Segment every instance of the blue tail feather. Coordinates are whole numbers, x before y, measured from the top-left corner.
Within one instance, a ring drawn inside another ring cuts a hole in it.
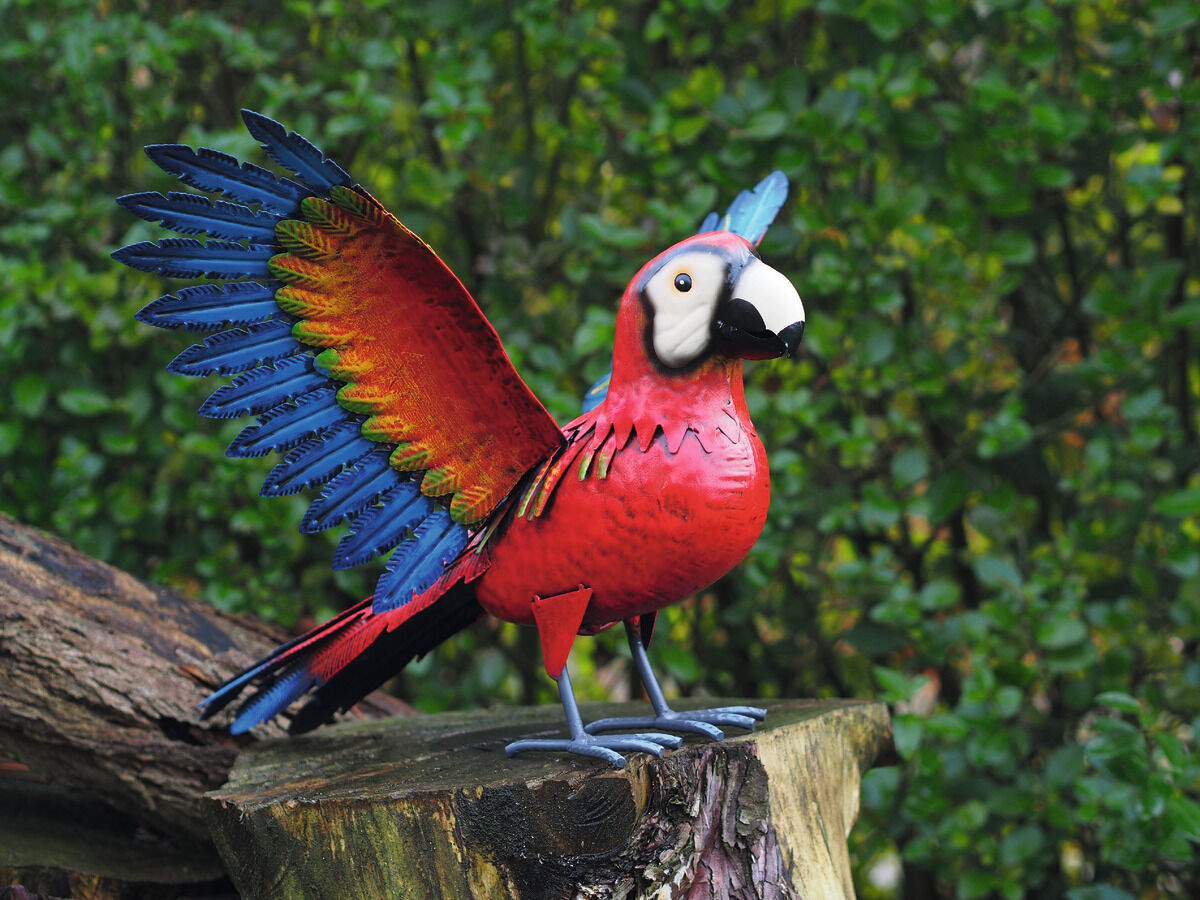
[[[188,376],[227,375],[240,373],[260,365],[300,353],[306,349],[292,335],[292,320],[283,318],[252,325],[244,329],[234,329],[209,336],[203,343],[193,345],[181,352],[167,367],[167,371]]]
[[[175,294],[164,295],[153,301],[136,314],[137,320],[157,327],[171,329],[180,328],[198,331],[210,331],[235,326],[243,326],[264,321],[280,311],[274,297],[278,282],[230,282],[232,283],[199,285],[178,290]]]
[[[123,247],[112,253],[112,258],[135,269],[159,273],[167,277],[188,278],[214,277],[218,278],[265,277],[269,276],[268,261],[277,252],[271,245],[259,244],[246,245],[213,239],[205,242],[192,238],[168,238],[155,242],[141,242]]]
[[[325,432],[344,421],[345,411],[337,404],[335,387],[329,385],[297,397],[288,406],[260,415],[256,424],[243,429],[231,443],[226,452],[231,457],[256,457],[291,447],[310,436]]]
[[[399,545],[390,558],[387,569],[377,582],[373,606],[374,612],[379,613],[401,606],[410,601],[413,596],[429,588],[443,572],[445,565],[454,559],[466,544],[469,534],[466,528],[452,521],[446,508],[438,508],[417,526],[412,537]]]
[[[345,569],[361,565],[376,555],[385,553],[400,542],[408,530],[429,515],[433,509],[433,501],[421,494],[417,482],[408,480],[382,497],[382,504],[366,509],[354,519],[350,531],[339,543],[333,561],[334,569]]]
[[[301,200],[311,195],[311,191],[289,179],[280,179],[268,170],[249,163],[242,164],[232,156],[209,148],[193,149],[185,145],[175,144],[148,145],[144,150],[152,161],[167,173],[175,175],[186,184],[208,192],[221,193],[236,201],[249,204],[259,203],[266,209],[290,218],[298,211]]]
[[[308,670],[305,665],[283,674],[269,687],[254,694],[250,700],[240,708],[238,714],[230,728],[231,733],[236,734],[244,733],[254,726],[276,715],[311,688],[316,682],[316,678]]]
[[[344,467],[352,466],[380,445],[361,436],[361,417],[356,416],[347,419],[322,436],[305,440],[288,453],[284,460],[275,466],[268,475],[260,493],[266,497],[287,496],[302,490],[321,485],[335,476]]]
[[[163,228],[183,234],[200,234],[233,241],[247,240],[253,243],[268,243],[273,241],[275,224],[283,218],[277,214],[256,212],[243,205],[181,192],[170,192],[165,196],[155,191],[122,196],[116,200],[119,205],[142,218],[152,222],[160,222]]]
[[[295,173],[299,180],[315,192],[325,194],[334,184],[350,186],[351,178],[335,161],[326,158],[319,149],[294,131],[289,133],[280,123],[259,113],[243,109],[242,116],[246,126],[254,138],[260,142],[268,155],[283,167]]]

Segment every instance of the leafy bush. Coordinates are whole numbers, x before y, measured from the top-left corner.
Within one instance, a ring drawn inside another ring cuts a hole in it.
[[[237,107],[259,108],[314,138],[442,253],[481,301],[525,377],[562,420],[606,364],[616,298],[639,263],[775,166],[792,178],[794,196],[761,251],[796,282],[811,314],[804,360],[755,366],[747,390],[771,457],[775,501],[766,532],[744,567],[666,618],[654,651],[679,691],[743,695],[876,696],[892,702],[901,765],[870,773],[855,842],[861,896],[1111,898],[1200,894],[1200,777],[1195,734],[1200,722],[1200,481],[1197,477],[1200,295],[1196,258],[1198,9],[1186,2],[840,0],[663,0],[634,7],[524,0],[504,10],[449,0],[418,11],[393,4],[291,1],[278,7],[1,3],[0,334],[10,411],[0,422],[0,507],[138,574],[285,622],[328,613],[365,593],[375,573],[332,574],[332,543],[295,533],[304,501],[258,501],[264,465],[215,461],[239,424],[201,421],[193,411],[210,389],[163,373],[174,342],[131,319],[159,285],[106,259],[112,247],[153,234],[114,209],[114,194],[173,186],[136,148],[175,139],[248,155]],[[532,632],[483,624],[404,675],[398,688],[426,708],[548,698]],[[580,642],[576,661],[598,697],[622,675],[615,641]]]

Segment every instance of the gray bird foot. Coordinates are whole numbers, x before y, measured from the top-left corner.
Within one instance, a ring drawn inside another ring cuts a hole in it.
[[[723,741],[724,733],[717,725],[740,727],[751,732],[757,722],[765,718],[768,710],[744,705],[696,710],[675,711],[665,707],[655,715],[644,717],[618,717],[597,720],[588,724],[585,729],[590,734],[609,731],[642,728],[653,728],[677,732],[701,734],[715,741]]]
[[[605,736],[599,737],[586,733],[568,739],[526,739],[513,742],[505,746],[506,754],[511,757],[519,753],[534,751],[549,752],[566,752],[604,760],[616,768],[624,768],[627,759],[616,751],[631,751],[647,753],[661,758],[666,749],[677,749],[683,740],[675,735],[651,732],[634,734]]]

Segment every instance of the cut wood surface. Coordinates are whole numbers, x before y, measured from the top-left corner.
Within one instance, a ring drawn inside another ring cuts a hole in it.
[[[0,514],[0,810],[0,874],[7,880],[61,885],[69,877],[108,879],[111,889],[89,891],[89,897],[136,896],[117,885],[119,868],[129,873],[131,882],[166,876],[163,869],[122,867],[113,844],[120,835],[132,855],[140,844],[145,860],[165,860],[192,884],[223,875],[199,807],[201,794],[221,784],[240,749],[261,739],[257,736],[230,737],[225,719],[200,725],[196,705],[213,687],[288,637],[277,629],[225,613],[164,588],[154,587],[82,553],[64,541]],[[52,816],[65,828],[91,828],[110,839],[99,854],[94,839],[64,842]],[[408,708],[398,701],[376,694],[363,713],[376,716]],[[280,725],[260,730],[263,735],[284,733]],[[171,845],[187,848],[174,856],[166,851]]]
[[[514,738],[562,733],[562,715],[557,707],[520,708],[350,723],[288,741],[268,741],[242,752],[227,784],[207,796],[206,809],[218,847],[239,891],[247,898],[306,897],[487,898],[780,897],[837,898],[854,896],[846,840],[858,812],[860,777],[866,769],[892,755],[890,723],[884,704],[852,701],[768,703],[771,712],[756,732],[715,743],[693,740],[661,760],[634,753],[623,772],[587,760],[551,754],[506,758],[502,747]],[[631,713],[640,703],[584,706],[585,718]]]

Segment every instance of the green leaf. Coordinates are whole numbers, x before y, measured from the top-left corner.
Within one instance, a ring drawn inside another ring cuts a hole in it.
[[[41,374],[30,373],[18,376],[13,385],[13,401],[18,412],[29,418],[36,418],[41,415],[45,405],[49,390],[49,386],[45,378]]]
[[[1175,491],[1159,498],[1154,505],[1155,511],[1162,515],[1174,517],[1184,517],[1200,514],[1200,485]]]
[[[1061,649],[1081,644],[1089,639],[1089,631],[1086,625],[1077,619],[1059,616],[1040,622],[1035,629],[1035,638],[1041,646],[1051,649]]]
[[[786,130],[788,119],[782,111],[768,109],[758,113],[753,117],[745,130],[747,136],[755,140],[771,140],[776,138]]]
[[[108,411],[112,405],[111,398],[106,394],[90,388],[74,388],[65,390],[58,394],[57,399],[60,406],[69,413],[80,416],[93,416]]]
[[[1135,698],[1125,693],[1116,691],[1107,691],[1096,696],[1096,703],[1123,712],[1138,714],[1141,710],[1141,706]]]

